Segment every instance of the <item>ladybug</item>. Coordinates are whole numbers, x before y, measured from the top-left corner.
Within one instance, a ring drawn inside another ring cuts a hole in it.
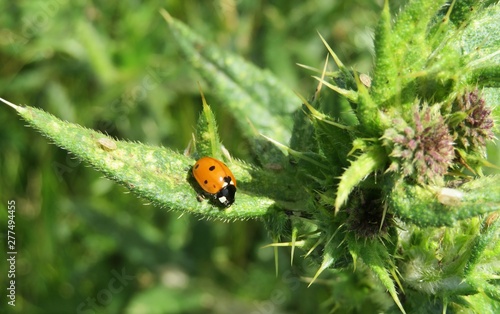
[[[227,166],[222,162],[216,159],[209,157],[200,158],[193,167],[192,172],[194,177],[202,189],[206,192],[214,196],[220,203],[226,207],[230,206],[234,203],[236,190],[236,180],[234,176]]]

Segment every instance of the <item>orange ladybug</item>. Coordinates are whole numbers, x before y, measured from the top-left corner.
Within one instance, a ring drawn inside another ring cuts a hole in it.
[[[206,192],[214,196],[220,203],[226,207],[230,206],[234,203],[236,190],[236,179],[228,167],[222,162],[216,159],[209,157],[200,158],[193,167],[192,172],[194,177],[202,189]]]

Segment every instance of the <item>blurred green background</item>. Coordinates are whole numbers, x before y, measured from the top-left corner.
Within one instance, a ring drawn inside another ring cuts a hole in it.
[[[151,206],[55,146],[20,120],[11,108],[0,105],[0,174],[2,249],[0,254],[5,262],[8,199],[16,201],[16,307],[8,306],[5,291],[7,263],[0,263],[2,288],[0,310],[15,313],[310,313],[330,312],[338,294],[320,280],[309,289],[301,278],[313,275],[318,266],[303,263],[302,252],[296,252],[294,265],[290,266],[289,248],[279,250],[279,274],[275,274],[273,250],[260,248],[272,241],[259,221],[226,223],[206,221]],[[309,97],[317,86],[310,73],[295,64],[299,63],[321,68],[327,52],[317,34],[321,33],[345,63],[364,73],[371,71],[373,32],[383,1],[337,1],[327,0],[305,1],[226,0],[212,1],[115,1],[111,2],[54,0],[17,2],[2,0],[0,6],[0,96],[15,103],[39,107],[62,119],[104,132],[117,138],[170,147],[182,151],[189,142],[201,105],[197,82],[201,82],[208,101],[217,115],[223,144],[238,158],[252,162],[248,149],[238,134],[232,114],[219,105],[202,79],[183,58],[159,11],[161,7],[209,40],[263,68],[267,68],[291,88]],[[400,1],[391,1],[392,10],[397,10]]]

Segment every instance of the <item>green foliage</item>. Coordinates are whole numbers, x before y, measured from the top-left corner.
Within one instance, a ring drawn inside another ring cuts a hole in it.
[[[166,11],[162,10],[161,12],[187,59],[209,84],[213,93],[217,95],[222,103],[237,117],[245,117],[245,119],[236,119],[244,136],[248,138],[254,152],[262,163],[276,162],[267,145],[262,143],[263,139],[255,135],[255,129],[279,141],[287,141],[290,136],[290,130],[292,125],[291,114],[295,108],[296,98],[291,91],[282,84],[268,71],[264,71],[245,61],[239,56],[223,51],[207,42],[179,21],[172,18]],[[248,108],[252,108],[252,114],[248,114]],[[248,127],[249,122],[252,127]]]
[[[412,185],[402,182],[396,183],[389,197],[389,202],[397,215],[402,219],[420,226],[452,226],[458,221],[488,213],[498,211],[498,198],[500,197],[498,189],[489,189],[500,185],[499,176],[483,177],[461,185],[459,189],[454,189],[434,187],[427,188],[416,185]],[[483,192],[487,189],[488,193]]]
[[[331,296],[342,295],[347,301],[311,299],[326,304],[328,310],[354,313],[366,311],[396,313],[497,311],[500,292],[498,281],[500,183],[498,174],[484,175],[484,166],[497,170],[493,162],[486,160],[487,145],[494,140],[495,122],[499,120],[500,36],[500,5],[491,2],[411,0],[395,15],[386,1],[375,29],[375,58],[371,79],[367,74],[347,68],[324,38],[320,36],[338,70],[328,72],[328,58],[318,80],[319,84],[311,100],[295,95],[269,71],[260,69],[241,57],[218,46],[164,10],[160,12],[176,43],[191,66],[202,77],[235,124],[226,126],[202,93],[202,107],[190,144],[183,154],[169,148],[117,140],[113,137],[66,122],[31,106],[22,107],[6,102],[26,121],[56,144],[138,196],[159,207],[208,219],[228,221],[260,219],[274,242],[275,255],[279,246],[292,246],[292,264],[296,247],[304,251],[309,284],[312,288],[322,278]],[[225,160],[237,179],[238,188],[235,205],[223,209],[211,200],[198,201],[196,195],[200,189],[192,177],[190,168],[197,158],[208,155]],[[95,27],[86,20],[76,22],[90,66],[103,87],[113,86],[120,77]],[[200,302],[201,292],[195,288],[185,301],[181,293],[168,294],[174,304],[157,308],[167,312],[203,310],[186,304]],[[146,292],[136,295],[126,311],[131,312],[148,303],[160,303],[164,287],[150,285]],[[248,152],[247,158],[233,158],[223,143],[229,134],[239,138]],[[83,206],[78,209],[92,221],[113,221],[113,216],[105,213],[97,215]],[[162,234],[142,230],[136,238],[162,239]],[[341,292],[354,287],[361,293],[345,295]],[[57,84],[49,88],[51,95],[59,95]],[[220,273],[227,274],[232,270],[222,265]],[[299,294],[301,302],[308,303],[305,294]],[[147,79],[141,85],[153,90]],[[131,226],[123,224],[117,230],[126,230]],[[287,277],[281,282],[296,283]],[[275,263],[277,270],[280,263],[276,255]],[[61,95],[56,101],[67,99]]]
[[[299,195],[290,193],[290,185],[279,190],[274,187],[280,178],[257,169],[253,168],[243,163],[232,162],[231,169],[238,178],[240,188],[238,195],[240,205],[238,211],[231,208],[223,210],[206,202],[198,202],[196,198],[196,184],[191,177],[191,167],[194,160],[165,148],[147,146],[142,144],[114,140],[101,133],[89,130],[74,124],[64,122],[38,109],[27,107],[20,107],[9,103],[25,120],[59,146],[69,151],[82,160],[90,164],[111,179],[126,186],[130,191],[150,201],[157,206],[189,213],[201,215],[206,218],[212,218],[224,220],[246,219],[257,218],[274,211],[275,202],[270,198],[266,198],[265,192],[271,190],[273,199],[280,194],[283,201],[290,202],[297,199]],[[205,103],[196,143],[210,143],[219,148],[221,144],[213,137],[217,130],[214,118],[209,108]],[[197,152],[202,155],[221,155],[220,150],[209,146],[197,144]],[[113,144],[104,144],[104,139]]]

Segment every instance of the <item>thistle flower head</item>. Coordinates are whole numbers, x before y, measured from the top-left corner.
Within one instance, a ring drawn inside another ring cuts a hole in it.
[[[349,215],[346,222],[347,231],[354,233],[357,237],[368,238],[373,238],[387,234],[390,227],[394,225],[393,215],[390,213],[384,213],[384,206],[379,194],[370,195],[358,190],[354,195],[353,201],[347,206],[346,210]]]
[[[400,172],[403,177],[411,177],[421,184],[426,184],[430,183],[439,184],[451,163],[454,157],[453,139],[443,118],[439,111],[439,107],[429,107],[425,104],[421,109],[418,104],[413,107],[413,121],[406,122],[402,119],[395,119],[393,127],[386,130],[382,138],[384,145],[390,149],[389,156],[392,162],[387,171]]]
[[[479,92],[476,88],[473,92],[467,92],[462,96],[457,99],[453,106],[453,111],[466,113],[466,117],[460,122],[456,128],[456,130],[458,137],[458,143],[468,150],[476,150],[484,153],[486,141],[494,138],[493,130],[494,122],[491,116],[491,109],[486,106],[484,99],[480,97]]]

